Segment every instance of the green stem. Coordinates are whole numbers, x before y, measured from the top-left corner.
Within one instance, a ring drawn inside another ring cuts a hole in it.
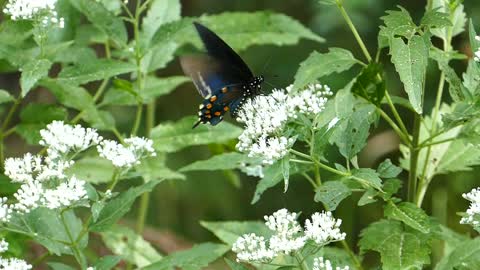
[[[308,174],[304,173],[301,175],[303,176],[307,179],[314,189],[315,190],[316,190],[318,186],[317,185],[315,182]]]
[[[409,139],[408,134],[409,134],[407,129],[395,106],[388,92],[389,91],[385,91],[385,97],[390,108],[394,116],[394,117],[399,124],[400,127],[404,134],[406,134],[408,141]]]
[[[37,266],[41,264],[51,255],[50,252],[45,252],[45,253],[35,259],[32,263],[33,266]]]
[[[363,270],[361,263],[350,248],[348,244],[347,244],[345,240],[342,240],[341,243],[343,247],[347,252],[354,263],[357,269],[358,270]]]
[[[414,202],[417,186],[417,167],[419,151],[418,147],[420,132],[420,125],[421,121],[419,116],[421,115],[415,114],[413,132],[413,137],[412,144],[410,148],[410,166],[408,182],[408,201]]]
[[[61,216],[62,223],[63,225],[65,230],[70,241],[71,245],[70,247],[77,262],[80,266],[80,269],[86,269],[87,265],[87,263],[84,255],[78,247],[77,241],[75,241],[65,220],[64,214],[62,211]]]
[[[145,192],[147,193],[142,194],[140,202],[140,207],[136,225],[136,232],[141,235],[143,232],[145,224],[146,216],[147,216],[149,203],[150,197],[150,192]]]
[[[449,138],[433,142],[424,144],[425,143],[421,143],[418,147],[418,149],[419,149],[432,146],[435,145],[441,144],[452,141],[458,139],[457,137],[452,137],[454,138]]]
[[[8,136],[6,132],[11,120],[12,120],[13,116],[20,105],[22,100],[20,96],[20,94],[15,100],[13,104],[10,108],[6,116],[0,129],[0,171],[4,171],[4,160],[5,156],[4,143],[4,138]]]
[[[136,135],[139,129],[140,124],[142,119],[143,108],[143,104],[139,104],[137,107],[135,121],[131,132],[132,136]]]
[[[406,145],[408,146],[411,144],[410,140],[408,136],[408,132],[406,133],[401,130],[400,129],[395,123],[381,108],[377,107],[377,111],[379,112],[381,116],[392,128],[395,132]]]
[[[298,263],[298,267],[302,270],[308,270],[310,269],[307,264],[305,260],[300,252],[297,252],[295,255],[295,259],[296,259]]]

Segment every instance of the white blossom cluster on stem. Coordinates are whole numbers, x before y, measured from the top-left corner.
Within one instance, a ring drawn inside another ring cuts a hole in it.
[[[264,217],[266,226],[273,232],[273,235],[266,239],[253,233],[246,234],[241,237],[233,244],[232,251],[237,254],[237,261],[266,263],[271,261],[277,256],[281,254],[291,255],[301,250],[309,241],[313,244],[319,247],[323,246],[331,242],[343,240],[346,234],[340,232],[338,227],[341,223],[341,219],[335,220],[329,212],[316,213],[311,216],[312,221],[307,220],[304,229],[297,220],[299,214],[290,212],[286,209],[280,209],[271,215]],[[326,221],[326,224],[321,223]]]
[[[73,159],[77,154],[92,147],[98,147],[99,155],[112,161],[116,167],[129,167],[140,163],[141,158],[155,155],[152,141],[144,138],[134,137],[125,140],[125,146],[110,140],[104,140],[95,129],[84,128],[79,125],[74,126],[65,124],[61,121],[54,121],[44,129],[40,131],[41,139],[39,143],[47,148],[45,157],[28,153],[19,158],[9,158],[5,160],[4,173],[15,183],[19,183],[20,187],[13,195],[15,202],[7,204],[7,198],[0,198],[0,222],[8,222],[13,213],[27,213],[39,207],[46,207],[50,209],[58,209],[71,206],[80,201],[87,199],[86,182],[70,174],[66,170],[76,163]]]
[[[477,189],[473,189],[468,193],[464,193],[462,196],[466,199],[470,201],[470,205],[466,212],[466,214],[460,221],[461,224],[470,224],[474,227],[476,228],[480,228],[480,188],[475,188]]]
[[[240,110],[237,117],[237,121],[245,124],[244,132],[239,136],[238,150],[247,153],[251,157],[260,157],[264,164],[270,164],[286,155],[289,149],[293,143],[294,139],[285,135],[283,131],[288,123],[293,121],[301,115],[311,118],[324,110],[328,97],[332,95],[329,87],[319,84],[315,84],[307,87],[306,89],[298,91],[293,91],[291,86],[281,90],[276,89],[269,95],[261,95],[246,101]]]
[[[32,269],[32,265],[29,264],[23,260],[15,258],[4,258],[0,256],[0,269],[9,270],[27,270]],[[8,243],[4,240],[6,239],[1,239],[0,242],[0,253],[4,253],[4,252],[8,251]]]
[[[331,262],[330,261],[323,258],[324,257],[320,257],[318,258],[314,258],[313,270],[348,270],[350,269],[349,266],[342,267],[336,266],[338,267],[333,267]]]
[[[57,0],[10,0],[6,5],[3,11],[4,13],[9,15],[12,20],[37,20],[44,26],[51,25],[55,25],[64,28],[64,18],[58,16],[56,9]]]

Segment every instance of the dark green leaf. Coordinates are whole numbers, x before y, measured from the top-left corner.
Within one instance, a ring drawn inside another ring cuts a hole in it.
[[[368,189],[367,189],[359,200],[357,204],[359,206],[363,206],[368,204],[373,203],[377,201],[375,197],[379,194],[378,193],[375,189],[370,188]]]
[[[43,78],[48,76],[48,73],[52,64],[49,60],[43,59],[37,60],[35,59],[30,61],[22,67],[22,72],[20,80],[21,87],[22,91],[21,94],[24,98],[28,93],[36,84],[39,80]]]
[[[24,108],[20,114],[21,123],[17,125],[15,131],[30,144],[37,145],[41,138],[40,134],[40,130],[45,128],[47,124],[48,124],[55,120],[65,120],[67,116],[67,112],[64,108],[53,105],[47,104],[37,104],[33,103],[28,105]]]
[[[151,138],[154,142],[154,146],[157,151],[164,152],[174,152],[189,146],[202,145],[212,143],[221,143],[238,137],[241,133],[241,129],[227,122],[222,123],[214,127],[205,125],[201,125],[194,129],[192,129],[193,124],[197,121],[197,117],[190,116],[182,119],[175,123],[169,122],[159,125],[152,130]]]
[[[379,48],[387,47],[387,46],[391,45],[391,42],[394,37],[399,36],[410,38],[416,33],[416,26],[407,10],[399,6],[400,11],[394,10],[388,10],[386,15],[380,18],[384,21],[385,26],[380,26],[380,31],[378,37],[379,44]]]
[[[176,252],[164,258],[158,262],[145,267],[142,269],[149,270],[167,270],[175,268],[179,268],[185,270],[197,270],[207,266],[227,252],[230,248],[226,245],[209,243],[204,243],[194,246],[188,250]]]
[[[124,260],[141,268],[161,260],[162,256],[146,241],[142,237],[132,230],[124,226],[116,225],[106,231],[101,233],[102,238],[107,247],[115,254],[119,256]]]
[[[112,269],[121,261],[121,257],[117,256],[107,256],[100,258],[96,263],[94,267],[95,270],[110,270]]]
[[[272,232],[263,222],[257,221],[236,221],[214,222],[208,222],[202,221],[201,224],[202,226],[213,233],[218,238],[223,242],[231,246],[238,238],[245,234],[254,233],[259,236],[262,236],[267,238],[271,236]]]
[[[74,165],[68,169],[68,173],[88,182],[93,184],[97,184],[108,183],[112,181],[112,178],[115,168],[110,161],[103,158],[95,157],[86,157],[76,161]]]
[[[358,62],[351,53],[350,51],[339,48],[330,48],[329,53],[322,54],[315,52],[311,53],[309,57],[301,63],[299,68],[295,76],[294,89],[300,89],[311,83],[314,83],[319,78],[334,73],[339,73],[349,69]]]
[[[386,205],[384,213],[386,217],[400,221],[422,233],[430,233],[431,227],[429,217],[422,209],[418,208],[415,204],[407,202],[403,202],[397,205],[391,202]]]
[[[57,79],[60,83],[64,83],[72,85],[78,85],[83,84],[94,81],[105,79],[122,74],[131,72],[135,70],[135,66],[133,64],[116,60],[102,59],[97,60],[86,63],[80,63],[76,65],[64,68],[60,73]]]
[[[449,89],[450,95],[454,101],[458,102],[459,101],[465,100],[466,90],[463,89],[463,86],[461,81],[457,74],[456,74],[454,69],[449,66],[448,63],[451,59],[449,55],[441,50],[433,47],[430,53],[431,58],[437,61],[440,70],[444,72],[446,81],[449,83]]]
[[[117,197],[108,202],[103,208],[99,214],[97,221],[90,225],[90,231],[100,232],[108,230],[124,215],[129,211],[136,198],[146,192],[150,192],[160,181],[151,181],[139,186],[131,188]]]
[[[382,194],[382,195],[385,200],[387,200],[391,198],[394,194],[396,194],[402,185],[403,182],[401,180],[397,179],[388,179],[384,182],[383,187],[383,191],[386,193]]]
[[[393,164],[390,159],[387,159],[384,161],[378,166],[377,171],[380,177],[385,178],[394,178],[398,176],[402,171],[402,169]]]
[[[383,79],[383,71],[381,65],[371,62],[367,67],[363,68],[361,72],[357,77],[352,87],[351,91],[355,94],[364,98],[377,106],[381,104],[386,91],[385,82]]]
[[[316,193],[314,199],[317,202],[322,202],[328,211],[334,211],[340,203],[343,200],[352,194],[351,190],[343,183],[339,181],[327,181],[317,188]]]

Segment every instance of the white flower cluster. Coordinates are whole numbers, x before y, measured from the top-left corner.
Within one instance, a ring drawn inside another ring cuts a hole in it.
[[[474,61],[479,62],[480,62],[480,48],[478,49],[476,49],[478,50],[474,52]],[[480,41],[480,36],[475,36],[475,40],[478,41]]]
[[[73,157],[80,152],[94,146],[98,147],[99,155],[112,161],[115,166],[122,167],[129,167],[139,163],[140,158],[155,155],[152,141],[144,138],[133,137],[125,140],[126,146],[121,145],[113,141],[105,140],[94,129],[84,128],[79,125],[71,126],[55,120],[40,132],[42,138],[40,144],[47,147],[47,156],[44,158],[38,155],[26,154],[21,158],[9,158],[5,160],[5,174],[13,182],[22,184],[14,195],[16,202],[11,204],[7,204],[7,198],[0,198],[0,222],[8,222],[13,212],[26,213],[39,207],[46,207],[52,209],[68,207],[81,200],[86,198],[87,194],[84,181],[73,176],[67,175],[66,170],[74,164]]]
[[[338,266],[334,268],[329,260],[325,260],[323,257],[319,257],[314,259],[313,270],[348,270],[350,269],[349,266],[342,267],[338,267]]]
[[[246,234],[241,237],[233,244],[232,251],[237,254],[237,261],[252,262],[268,262],[272,260],[277,256],[281,254],[285,254],[289,255],[302,249],[309,240],[319,246],[323,246],[331,242],[343,240],[346,234],[340,232],[338,227],[341,223],[341,219],[335,220],[330,212],[324,213],[316,213],[312,215],[312,223],[308,219],[304,228],[297,222],[298,213],[291,213],[286,209],[280,209],[271,215],[265,217],[265,225],[275,233],[267,240],[263,237],[255,235],[254,233]],[[323,220],[327,224],[322,224]]]
[[[37,20],[45,26],[52,24],[53,25],[57,25],[61,28],[64,28],[64,18],[59,18],[57,12],[55,8],[57,0],[10,0],[6,5],[3,12],[11,16],[12,20]]]
[[[480,224],[480,188],[475,188],[477,189],[473,189],[468,193],[466,193],[462,195],[463,197],[471,202],[469,207],[466,212],[466,216],[461,219],[460,222],[462,224],[470,224],[475,227],[478,227]]]
[[[0,269],[9,270],[27,270],[32,269],[32,266],[23,260],[15,258],[4,258],[0,256]],[[0,253],[5,253],[8,249],[8,244],[4,239],[0,239]]]
[[[262,158],[264,164],[270,164],[286,155],[290,146],[293,144],[294,140],[281,134],[286,124],[302,115],[312,117],[323,111],[328,98],[332,93],[329,87],[318,84],[314,84],[301,91],[293,91],[292,86],[279,90],[274,90],[269,96],[258,96],[253,99],[247,100],[238,113],[237,121],[245,124],[245,128],[243,132],[239,137],[239,142],[237,145],[237,149],[242,152],[246,152],[251,157],[258,157]]]
[[[117,142],[110,140],[105,140],[101,142],[97,147],[100,156],[106,159],[110,160],[115,167],[124,168],[129,168],[140,163],[140,159],[150,156],[155,156],[156,154],[153,148],[153,141],[149,139],[137,137],[132,137],[125,140],[125,145],[118,144]]]

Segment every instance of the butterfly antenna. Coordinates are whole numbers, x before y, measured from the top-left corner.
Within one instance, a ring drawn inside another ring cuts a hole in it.
[[[198,120],[192,127],[192,129],[196,128],[201,122],[201,120]]]
[[[264,81],[265,83],[274,88],[277,89],[282,88],[280,87],[279,87],[273,84],[268,82],[269,81]]]
[[[267,60],[263,66],[262,69],[261,74],[263,74],[271,61],[272,57],[272,54],[270,54]]]

